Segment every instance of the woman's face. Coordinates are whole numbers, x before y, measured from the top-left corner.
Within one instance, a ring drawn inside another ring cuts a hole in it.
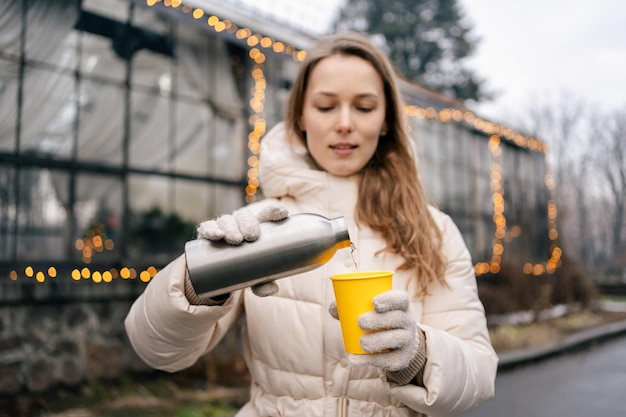
[[[339,176],[349,176],[358,172],[366,165],[376,151],[379,138],[385,128],[385,115],[386,103],[382,78],[368,61],[355,56],[333,55],[320,60],[310,73],[307,88],[305,92],[302,115],[299,121],[301,129],[306,132],[306,141],[309,152],[318,165],[329,173]]]

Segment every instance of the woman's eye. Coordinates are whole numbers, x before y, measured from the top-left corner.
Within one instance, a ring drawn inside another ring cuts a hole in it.
[[[373,111],[373,108],[369,107],[357,107],[357,111],[358,110],[362,112],[367,113]]]
[[[332,110],[333,107],[331,106],[317,106],[318,111],[323,112],[328,112],[328,111]]]

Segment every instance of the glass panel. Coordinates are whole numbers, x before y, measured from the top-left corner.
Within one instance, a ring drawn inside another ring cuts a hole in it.
[[[51,0],[34,3],[29,6],[27,17],[26,48],[25,52],[27,59],[44,62],[66,68],[74,68],[76,63],[75,43],[75,37],[70,35],[78,17],[77,1],[73,0]]]
[[[2,53],[12,57],[16,57],[20,55],[21,45],[21,21],[23,1],[4,1],[0,3],[0,49]],[[5,73],[6,68],[3,68],[0,72],[0,74]],[[15,75],[18,71],[14,71]]]
[[[529,188],[528,198],[532,198],[537,185],[541,187],[546,187],[541,176],[541,165],[539,164],[535,165],[535,155],[531,152],[524,151],[520,157],[519,166],[519,173],[520,181]],[[541,177],[541,183],[536,185],[535,181],[537,177]]]
[[[450,142],[450,138],[444,137],[442,127],[439,122],[431,121],[433,132],[433,136],[438,143],[438,154],[436,171],[438,178],[438,189],[439,203],[445,212],[450,202],[450,177],[451,179],[450,170],[451,158],[450,151],[451,147]]]
[[[138,49],[131,62],[132,66],[132,83],[158,89],[161,95],[169,95],[172,89],[173,80],[172,69],[175,65],[172,61],[173,51],[172,41],[169,35],[169,23],[161,19],[152,8],[135,8],[133,16],[133,24],[135,29],[133,42],[137,45]]]
[[[92,75],[117,80],[125,80],[127,61],[122,56],[128,41],[124,37],[126,33],[125,29],[128,19],[128,14],[130,2],[122,0],[83,0],[81,6],[84,11],[83,18],[84,27],[81,33],[81,72],[86,75]],[[84,15],[91,15],[91,20],[85,19]]]
[[[66,212],[57,194],[49,170],[34,168],[22,168],[19,172],[19,190],[17,236],[17,259],[23,261],[56,260],[65,258],[65,251]]]
[[[129,203],[133,218],[156,208],[163,212],[171,212],[173,205],[173,200],[174,196],[171,181],[168,177],[161,176],[131,175],[128,177],[129,195]]]
[[[431,200],[437,204],[441,204],[443,198],[441,180],[438,174],[438,167],[441,163],[440,140],[435,135],[433,128],[433,123],[424,119],[420,124],[420,129],[416,134],[422,144],[423,153],[420,159],[420,166],[421,174],[429,196]]]
[[[231,120],[218,117],[213,120],[211,127],[212,132],[211,151],[210,173],[216,177],[234,180],[238,180],[245,177],[246,167],[245,168],[247,149],[247,137],[248,133],[245,129],[246,126],[243,120]]]
[[[243,188],[223,186],[216,184],[212,186],[210,204],[211,209],[208,211],[215,215],[220,214],[229,213],[241,207],[245,204],[245,194]]]
[[[42,154],[53,156],[68,156],[72,149],[75,112],[75,81],[72,75],[31,68],[24,82],[24,98],[22,112],[20,147],[21,153]]]
[[[0,58],[0,151],[4,151],[13,152],[15,148],[15,139],[17,116],[17,92],[18,88],[17,77],[12,73],[17,70],[17,63]],[[0,37],[2,34],[2,29],[0,25]]]
[[[228,47],[221,37],[206,37],[203,32],[191,28],[183,28],[179,26],[176,47],[176,55],[178,67],[176,73],[176,87],[180,95],[198,99],[204,99],[222,114],[236,115],[241,113],[248,103],[242,103],[237,88],[237,82],[251,82],[248,65],[247,51],[239,50],[242,56],[229,52],[234,46]]]
[[[464,220],[465,222],[463,234],[471,254],[474,255],[474,248],[476,244],[476,229],[474,221],[475,214],[474,209],[474,205],[475,193],[473,188],[475,179],[474,167],[470,165],[466,165],[465,172],[467,184],[465,192],[464,213]],[[472,143],[470,135],[466,135],[464,139],[468,141],[466,159],[469,161]]]
[[[466,159],[468,167],[467,177],[468,175],[467,191],[468,195],[467,208],[467,217],[469,224],[468,228],[472,231],[467,235],[469,236],[467,244],[472,255],[474,261],[483,261],[482,249],[484,244],[484,227],[481,219],[480,206],[481,208],[479,190],[480,183],[483,179],[478,177],[483,167],[480,165],[484,163],[481,157],[480,152],[485,150],[480,147],[482,141],[476,135],[466,132],[463,139],[467,141],[467,150]]]
[[[490,152],[488,148],[488,138],[483,136],[475,135],[477,141],[478,149],[479,162],[477,166],[477,184],[478,208],[476,220],[478,225],[477,236],[477,250],[482,251],[479,260],[484,261],[491,256],[491,242],[495,229],[493,221],[493,208],[491,182],[491,164],[493,160]]]
[[[15,151],[15,129],[17,118],[17,95],[19,75],[19,56],[21,48],[21,23],[22,1],[5,1],[0,4],[0,151]]]
[[[442,133],[445,137],[447,144],[447,150],[450,163],[445,164],[448,168],[448,184],[449,192],[448,196],[449,202],[449,206],[459,220],[467,216],[468,208],[467,199],[468,201],[468,171],[466,162],[467,144],[467,139],[464,134],[464,130],[457,129],[454,125],[448,123],[442,125]]]
[[[534,189],[531,187],[530,189],[520,176],[519,167],[519,157],[524,151],[507,145],[503,143],[501,146],[502,151],[501,162],[502,176],[504,184],[504,212],[506,219],[505,252],[507,259],[515,260],[528,259],[528,252],[523,249],[520,245],[520,240],[512,238],[515,231],[520,227],[523,214],[523,207],[519,205],[524,203],[524,196]]]
[[[131,109],[132,113],[131,124],[131,139],[129,147],[129,161],[131,166],[145,169],[166,170],[170,169],[170,156],[171,152],[170,135],[170,120],[171,116],[170,102],[167,98],[153,93],[134,90],[131,95]]]
[[[210,90],[209,84],[212,71],[209,63],[210,55],[208,54],[209,48],[207,36],[202,36],[203,33],[192,27],[185,27],[178,24],[177,29],[176,49],[177,61],[176,79],[175,83],[178,94],[191,98],[200,99],[206,96]]]
[[[14,252],[15,236],[14,225],[15,227],[15,216],[16,212],[15,205],[16,198],[15,191],[15,169],[2,165],[0,167],[0,261],[5,261],[12,260]]]
[[[206,103],[196,102],[178,101],[176,108],[177,119],[176,122],[176,138],[175,149],[173,155],[173,165],[176,172],[200,175],[208,175],[210,163],[209,151],[213,134],[213,114]]]
[[[125,102],[124,91],[117,86],[96,81],[92,81],[83,79],[80,86],[81,94],[81,105],[78,140],[78,159],[117,164],[122,164],[123,147]]]
[[[173,180],[166,177],[141,175],[130,175],[129,180],[130,205],[132,212],[129,239],[129,255],[131,259],[144,262],[163,263],[182,252],[186,241],[193,238],[197,224],[204,220],[215,217],[220,214],[230,213],[243,205],[243,192],[238,188],[187,180]]]
[[[76,232],[73,239],[77,257],[85,263],[94,263],[109,262],[119,258],[119,244],[122,237],[122,215],[123,211],[122,190],[122,182],[119,178],[110,176],[86,174],[82,174],[77,177],[76,184],[76,202],[74,207],[76,226]]]
[[[148,50],[142,49],[135,54],[132,63],[132,84],[152,88],[157,91],[163,96],[168,96],[171,92],[173,87],[172,70],[173,65],[170,57],[153,52]]]
[[[82,32],[77,36],[80,36],[81,60],[80,71],[83,76],[98,77],[120,81],[126,80],[126,61],[122,60],[113,50],[111,44],[111,39],[101,36],[86,32]]]
[[[478,173],[479,177],[478,181],[479,197],[481,205],[480,211],[484,213],[489,213],[489,217],[491,218],[491,214],[493,210],[492,201],[492,182],[491,178],[492,170],[492,164],[495,160],[488,147],[488,138],[481,136],[477,136],[479,150],[478,154],[480,157],[480,162],[478,166],[479,170]]]
[[[151,260],[155,263],[166,263],[173,255],[182,253],[183,243],[176,233],[180,233],[181,219],[177,216],[171,214],[174,203],[174,194],[173,181],[167,177],[132,175],[129,178],[129,201],[131,212],[130,229],[128,243],[128,253],[131,261],[147,262]],[[191,236],[188,232],[185,237]]]
[[[480,142],[476,136],[468,132],[464,136],[464,138],[467,142],[466,162],[468,167],[468,181],[467,185],[469,197],[468,204],[468,211],[474,216],[478,213],[480,205],[478,201],[479,197],[478,192],[479,183],[481,179],[479,179],[479,173],[483,167],[479,166],[484,163],[481,158],[480,153],[485,150],[480,148]]]
[[[175,213],[183,220],[196,224],[208,218],[214,217],[217,213],[212,212],[209,202],[210,195],[214,192],[214,186],[203,182],[193,181],[177,180],[174,184],[175,188],[174,209]]]
[[[133,15],[132,22],[135,27],[139,27],[160,35],[163,36],[167,35],[169,31],[170,20],[166,20],[162,15],[156,12],[156,8],[150,7],[135,7],[133,10]]]
[[[240,207],[244,204],[244,195],[241,188],[188,180],[172,180],[165,176],[129,175],[129,199],[134,224],[148,213],[158,211],[162,213],[170,213],[174,212],[184,220],[195,224],[205,219],[214,217],[220,214],[229,213]]]
[[[193,181],[177,180],[175,183],[175,191],[174,208],[176,213],[184,219],[195,224],[207,219],[215,217],[222,214],[230,213],[244,205],[243,194],[241,190],[237,187],[222,186],[215,184]]]
[[[533,178],[528,178],[532,188],[529,200],[527,204],[528,209],[527,224],[528,235],[527,240],[528,247],[532,248],[531,252],[535,261],[544,261],[548,250],[548,223],[547,202],[551,198],[547,187],[545,183],[546,167],[544,154],[533,152],[527,156],[529,168],[532,166]],[[535,244],[531,243],[530,239],[534,239]]]
[[[129,1],[125,0],[83,0],[81,5],[82,9],[108,18],[122,22],[126,22],[128,18]]]

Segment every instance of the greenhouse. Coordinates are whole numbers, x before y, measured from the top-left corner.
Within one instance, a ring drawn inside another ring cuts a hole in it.
[[[181,253],[185,241],[193,238],[196,223],[263,198],[257,175],[259,144],[265,132],[282,119],[285,100],[298,65],[313,37],[298,29],[275,24],[240,9],[221,8],[210,2],[94,0],[0,1],[0,279],[3,283],[58,280],[107,282],[122,278],[148,282],[158,269]],[[480,118],[453,100],[419,86],[402,81],[412,133],[418,150],[420,170],[434,203],[452,216],[464,235],[474,259],[477,275],[497,272],[504,258],[530,273],[551,272],[557,267],[560,256],[556,241],[556,209],[550,199],[551,182],[545,159],[545,146],[541,142]]]

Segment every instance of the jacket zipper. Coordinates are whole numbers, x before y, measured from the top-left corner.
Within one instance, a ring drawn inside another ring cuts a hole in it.
[[[339,397],[338,400],[337,413],[337,417],[347,417],[348,413],[348,409],[349,399],[346,397]]]

